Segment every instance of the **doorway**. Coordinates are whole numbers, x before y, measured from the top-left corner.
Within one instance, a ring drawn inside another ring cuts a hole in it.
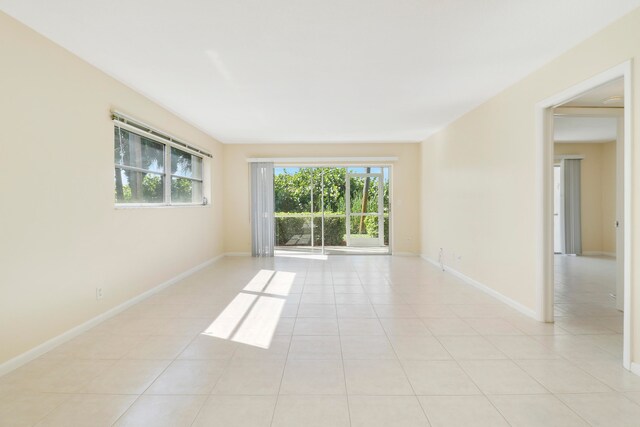
[[[346,189],[345,193],[346,201],[346,246],[354,248],[363,247],[385,247],[384,236],[384,216],[385,212],[384,205],[384,173],[371,173],[371,168],[365,168],[365,173],[347,172],[346,177]],[[355,188],[355,196],[351,197],[351,188]]]
[[[275,231],[276,250],[281,253],[286,252],[321,254],[390,254],[390,201],[391,195],[390,166],[313,166],[277,165],[274,169]]]
[[[562,211],[555,208],[557,195],[557,174],[562,179],[563,173],[553,166],[560,160],[554,154],[554,143],[557,139],[556,118],[561,117],[567,118],[614,119],[616,131],[615,165],[614,218],[606,225],[612,228],[615,239],[615,259],[599,270],[613,277],[610,295],[604,297],[615,298],[607,310],[612,319],[618,316],[619,321],[607,324],[596,318],[588,304],[570,306],[573,315],[581,311],[587,322],[578,322],[573,325],[565,322],[568,327],[586,327],[584,334],[620,333],[622,360],[624,368],[631,369],[631,338],[630,333],[631,305],[628,297],[630,286],[630,264],[628,258],[630,246],[630,155],[631,100],[630,79],[630,63],[625,63],[571,88],[538,104],[537,108],[539,121],[541,151],[538,164],[543,178],[542,183],[541,205],[542,209],[541,280],[539,286],[537,314],[540,320],[553,323],[555,316],[567,315],[555,305],[554,293],[557,284],[571,276],[580,276],[571,272],[579,264],[597,265],[599,259],[589,264],[589,257],[597,258],[607,254],[600,251],[588,252],[581,256],[558,258],[558,241],[557,230],[560,229],[560,250],[565,245],[563,232]],[[588,286],[597,286],[592,279],[594,274],[592,269],[583,276],[587,278],[582,284],[581,291],[589,290]],[[616,85],[622,93],[600,97],[603,93]],[[572,253],[582,254],[581,247]],[[593,298],[595,294],[591,293],[586,297]],[[599,104],[591,105],[596,99]],[[560,183],[560,193],[564,189]]]

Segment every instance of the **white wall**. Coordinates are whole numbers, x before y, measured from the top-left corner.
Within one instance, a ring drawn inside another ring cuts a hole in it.
[[[423,176],[421,193],[422,251],[427,257],[436,258],[441,246],[449,254],[454,251],[462,255],[462,260],[453,263],[454,268],[530,309],[535,310],[537,280],[540,276],[538,258],[543,249],[539,245],[539,225],[542,221],[537,195],[542,186],[542,181],[536,170],[536,160],[539,148],[536,144],[535,104],[574,85],[630,59],[637,63],[640,58],[640,10],[636,10],[457,120],[422,143],[421,168]],[[632,206],[632,252],[630,256],[632,268],[632,303],[635,314],[640,312],[640,287],[638,283],[640,239],[640,197],[636,196],[640,190],[634,183]],[[639,130],[640,87],[637,83],[640,73],[637,66],[633,68],[633,128]],[[633,361],[640,361],[640,328],[632,331]],[[632,181],[636,184],[640,168],[640,150],[634,149],[632,155]],[[639,132],[634,132],[631,146],[638,147],[640,142]],[[632,324],[638,325],[637,314],[632,319]]]
[[[602,179],[602,252],[609,254],[616,254],[616,238],[617,230],[615,224],[617,219],[616,202],[616,178],[617,174],[616,155],[616,141],[602,144],[602,169],[601,173]]]
[[[0,176],[0,359],[0,364],[130,299],[184,271],[222,253],[221,145],[195,128],[4,14],[0,13]],[[109,114],[111,108],[116,108],[212,152],[212,203],[209,207],[115,210],[114,205],[113,126]],[[95,287],[104,288],[104,298],[98,302],[95,296]]]

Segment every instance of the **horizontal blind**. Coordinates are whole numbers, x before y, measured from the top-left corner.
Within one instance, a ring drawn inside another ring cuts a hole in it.
[[[122,113],[112,110],[111,115],[113,121],[116,125],[134,131],[159,142],[167,144],[183,150],[189,151],[194,154],[211,158],[213,157],[211,154],[199,148],[184,142],[174,137],[167,133],[152,127],[142,122],[132,118]]]

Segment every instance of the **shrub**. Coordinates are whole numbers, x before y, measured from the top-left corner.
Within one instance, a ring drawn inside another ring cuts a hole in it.
[[[311,244],[311,236],[310,217],[298,216],[295,217],[275,217],[275,223],[276,237],[275,242],[276,246],[294,245],[298,245],[302,246]]]
[[[277,213],[275,218],[276,240],[276,246],[311,246],[311,213]],[[324,228],[325,233],[324,238],[324,242],[325,246],[346,246],[346,228],[345,217],[325,216],[332,213],[325,213]],[[313,221],[313,232],[314,246],[322,246],[322,216],[314,216]],[[365,219],[365,226],[366,234],[373,237],[378,236],[378,218],[374,216],[367,216]],[[388,215],[384,215],[384,241],[387,246],[389,243],[389,222]],[[352,217],[352,221],[359,221],[360,217]],[[344,215],[342,212],[337,214]]]
[[[368,236],[378,236],[378,217],[374,216],[366,216],[365,219],[365,225]],[[389,217],[385,213],[384,218],[384,241],[385,245],[389,245]]]
[[[324,242],[325,246],[346,246],[346,232],[345,217],[325,217],[324,224],[325,235],[324,236]],[[314,243],[317,247],[322,245],[322,218],[317,216],[314,220]]]

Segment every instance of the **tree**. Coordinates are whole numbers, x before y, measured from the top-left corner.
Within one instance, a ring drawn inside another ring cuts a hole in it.
[[[369,189],[370,185],[370,176],[366,176],[363,190],[362,203],[362,212],[363,214],[367,212],[368,198]],[[365,217],[361,215],[358,234],[363,234],[364,223]],[[366,173],[370,173],[370,168],[366,168]]]
[[[141,201],[158,203],[164,201],[164,185],[160,173],[156,174],[120,168],[116,167],[119,165],[136,167],[140,169],[160,171],[164,169],[164,148],[162,144],[116,127],[114,131],[114,157],[116,166],[115,183],[115,196],[117,202],[137,202]]]
[[[274,175],[275,211],[285,213],[321,212],[324,205],[324,212],[345,214],[346,210],[346,168],[284,168],[282,172]],[[377,212],[378,185],[370,185],[367,191],[365,191],[366,180],[354,179],[350,183],[350,193],[351,205],[362,212]],[[389,186],[387,180],[383,187],[384,207],[388,206],[389,198]],[[311,202],[313,197],[313,207]],[[363,197],[366,193],[367,197]]]
[[[285,168],[283,172],[274,176],[275,208],[276,212],[298,213],[303,212],[322,212],[323,203],[326,212],[342,213],[346,212],[345,197],[345,186],[346,170],[342,168],[300,168],[291,173]]]

